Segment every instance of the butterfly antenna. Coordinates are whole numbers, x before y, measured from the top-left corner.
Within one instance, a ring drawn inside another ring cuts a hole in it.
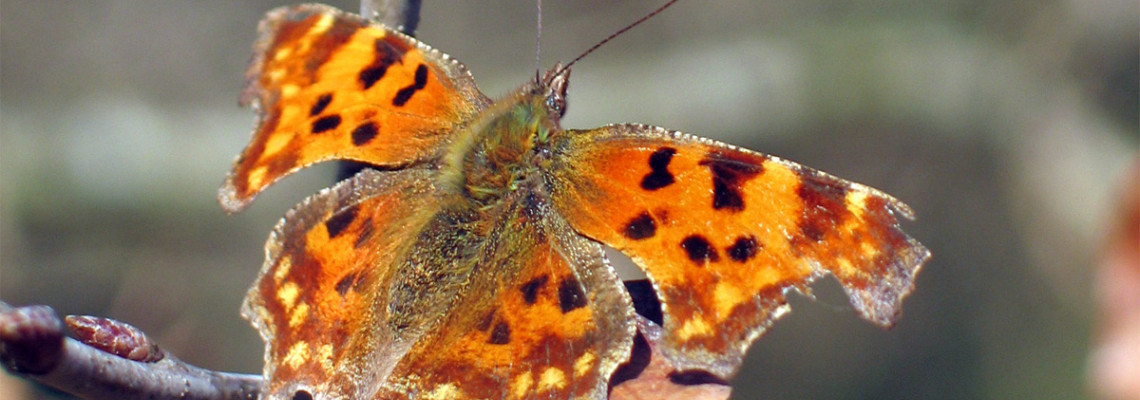
[[[572,65],[602,46],[613,39],[632,29],[636,26],[652,18],[671,6],[679,0],[670,0],[668,2],[636,21],[619,30],[593,46],[571,61],[562,68],[557,75],[568,69]]]
[[[541,70],[541,53],[542,21],[542,0],[537,0],[537,15],[536,19],[537,23],[536,48],[536,82]]]

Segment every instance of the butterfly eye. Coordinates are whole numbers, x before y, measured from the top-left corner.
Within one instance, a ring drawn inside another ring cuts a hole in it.
[[[569,70],[559,67],[555,67],[555,69],[549,72],[544,79],[545,83],[543,86],[545,91],[545,100],[547,108],[551,115],[556,115],[560,118],[565,114],[567,105],[566,101],[567,85],[569,74]]]
[[[546,106],[552,114],[556,114],[559,118],[563,117],[566,111],[566,103],[564,97],[557,95],[553,95],[546,98]]]

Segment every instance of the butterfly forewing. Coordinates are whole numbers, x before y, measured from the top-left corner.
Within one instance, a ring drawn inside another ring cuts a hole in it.
[[[423,161],[437,154],[455,128],[488,104],[489,100],[477,90],[473,79],[462,65],[418,41],[382,26],[326,6],[304,5],[273,10],[261,24],[242,102],[258,108],[259,122],[250,143],[239,158],[219,193],[220,202],[229,211],[241,210],[261,190],[291,172],[319,161],[345,159],[392,167]]]
[[[726,378],[734,373],[748,345],[786,309],[784,294],[788,288],[802,288],[825,272],[837,276],[864,317],[885,325],[894,319],[902,298],[911,290],[915,273],[929,252],[899,229],[894,213],[910,214],[904,204],[877,191],[783,160],[659,128],[637,125],[615,125],[587,131],[570,131],[553,139],[551,168],[553,204],[576,231],[628,254],[649,276],[658,291],[665,317],[665,353],[682,366],[706,369]]]

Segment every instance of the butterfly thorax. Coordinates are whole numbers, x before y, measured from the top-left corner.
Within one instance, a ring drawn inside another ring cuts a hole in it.
[[[510,193],[529,186],[528,182],[538,182],[534,178],[548,156],[547,145],[552,134],[561,130],[558,121],[564,109],[565,81],[569,71],[559,72],[557,67],[544,77],[524,86],[513,95],[495,103],[483,117],[471,123],[449,154],[446,174],[456,177],[464,194],[480,208],[491,208]]]
[[[512,96],[494,103],[460,131],[441,162],[439,175],[444,195],[439,209],[429,211],[416,237],[400,250],[405,267],[393,274],[389,306],[390,324],[406,337],[416,337],[434,324],[431,319],[445,313],[455,299],[450,289],[480,284],[469,282],[472,272],[486,265],[503,265],[504,253],[498,252],[503,246],[523,239],[515,229],[504,229],[500,221],[519,215],[522,210],[533,206],[534,194],[541,189],[542,178],[538,170],[548,163],[545,147],[552,132],[559,130],[557,119],[561,114],[547,104],[561,104],[561,92],[553,91],[548,84],[532,83],[524,86]],[[499,270],[499,277],[512,272]]]

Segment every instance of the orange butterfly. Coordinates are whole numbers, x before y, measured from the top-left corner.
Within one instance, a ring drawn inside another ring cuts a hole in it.
[[[293,171],[325,160],[353,160],[377,166],[306,199],[277,225],[267,242],[267,260],[242,309],[267,342],[266,393],[272,398],[507,398],[605,398],[612,386],[636,376],[627,369],[615,383],[610,378],[645,339],[629,295],[603,255],[602,243],[628,254],[652,281],[650,318],[662,327],[652,343],[681,381],[723,382],[735,373],[749,344],[786,311],[785,294],[827,273],[835,274],[864,318],[890,325],[929,252],[898,228],[895,212],[912,219],[910,208],[884,193],[781,159],[658,127],[621,124],[586,130],[561,129],[569,69],[556,68],[497,102],[482,94],[463,65],[420,42],[358,16],[315,4],[275,10],[262,22],[242,101],[259,109],[259,126],[219,192],[220,203],[230,213],[242,209],[264,188]]]

